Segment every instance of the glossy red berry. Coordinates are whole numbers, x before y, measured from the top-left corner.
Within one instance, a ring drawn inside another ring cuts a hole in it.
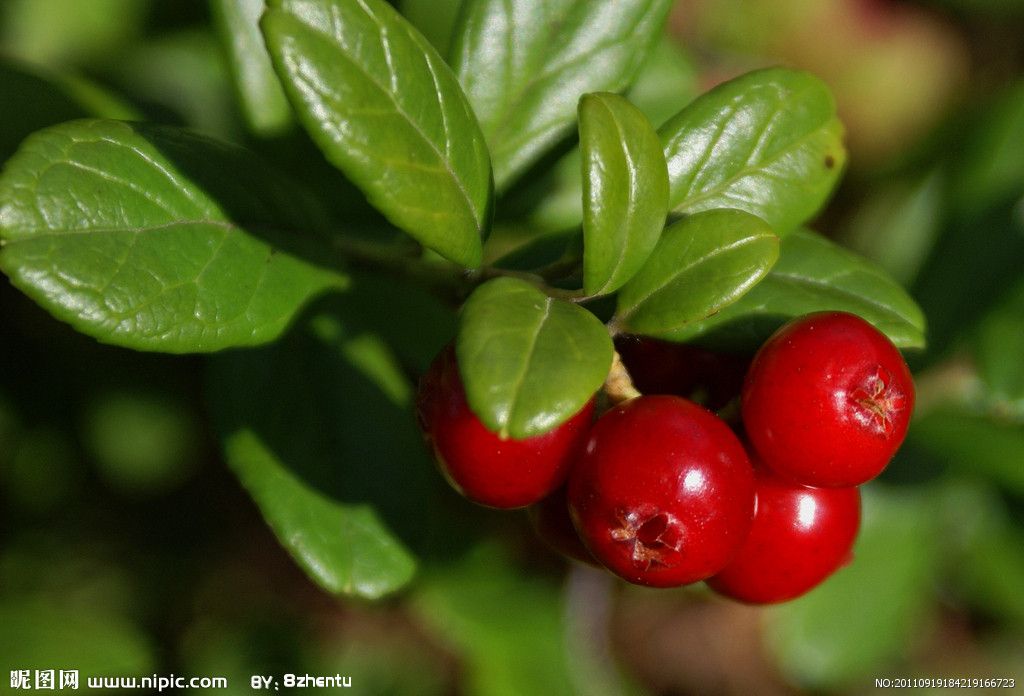
[[[785,601],[799,596],[816,587],[850,559],[860,520],[860,496],[857,488],[813,488],[790,482],[759,466],[757,472],[755,514],[751,530],[737,554],[723,570],[707,581],[708,585],[720,594],[749,603],[761,604]]]
[[[631,335],[623,335],[616,338],[615,345],[635,387],[643,394],[668,394],[682,396],[698,402],[712,410],[719,410],[739,395],[749,360],[748,356],[712,351],[696,346]]]
[[[581,541],[569,515],[566,486],[562,486],[550,495],[528,508],[528,514],[532,527],[539,538],[553,550],[569,558],[592,565],[597,564]]]
[[[724,422],[700,406],[679,397],[654,395],[635,398],[609,410],[594,424],[583,454],[569,476],[569,505],[572,519],[586,547],[599,562],[625,579],[638,584],[660,587],[676,586],[702,580],[722,569],[745,538],[753,515],[754,473],[742,445]]]
[[[535,503],[563,484],[571,464],[585,440],[593,415],[593,400],[562,425],[547,433],[526,439],[503,439],[487,429],[469,408],[453,351],[450,346],[439,355],[421,380],[417,402],[420,426],[433,448],[440,469],[455,489],[474,502],[497,508],[517,508]]]
[[[911,374],[897,348],[884,335],[858,316],[839,312],[811,314],[786,324],[761,347],[749,370],[743,387],[741,411],[746,433],[760,459],[779,474],[806,485],[849,488],[872,479],[883,470],[904,439],[914,403],[914,389]]]

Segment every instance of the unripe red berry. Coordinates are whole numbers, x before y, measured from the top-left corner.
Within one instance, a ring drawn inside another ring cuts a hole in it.
[[[595,423],[581,457],[569,477],[569,505],[572,519],[586,547],[598,561],[629,582],[658,587],[676,586],[705,579],[723,568],[745,538],[753,515],[754,475],[743,446],[724,422],[702,407],[679,397],[654,395],[635,398],[609,410]]]
[[[798,597],[820,584],[849,560],[860,522],[860,496],[857,488],[813,488],[790,482],[759,466],[757,470],[755,515],[750,532],[737,554],[723,570],[706,582],[717,593],[748,603],[760,604],[780,602]]]
[[[746,434],[762,462],[779,474],[805,485],[832,487],[853,487],[874,478],[885,468],[905,437],[914,403],[914,389],[911,375],[898,349],[879,331],[855,315],[838,312],[810,314],[786,324],[765,343],[754,358],[743,387],[741,411]]]
[[[563,424],[544,434],[524,439],[503,439],[489,430],[469,408],[453,350],[450,346],[438,356],[421,380],[417,401],[417,408],[420,426],[433,448],[440,470],[455,489],[471,501],[497,508],[518,508],[537,502],[564,483],[569,467],[586,437],[593,415],[593,400]]]
[[[566,486],[562,486],[550,495],[528,508],[528,514],[532,527],[539,538],[553,550],[569,558],[592,565],[598,565],[581,541],[569,515]]]

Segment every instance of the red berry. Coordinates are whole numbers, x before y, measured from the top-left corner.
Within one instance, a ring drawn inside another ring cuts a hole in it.
[[[596,566],[595,561],[581,541],[569,516],[566,487],[562,486],[550,495],[528,508],[528,515],[532,526],[537,536],[553,550],[569,558]]]
[[[831,312],[808,315],[786,324],[764,344],[755,357],[744,383],[741,408],[745,431],[760,459],[777,473],[808,486],[847,487],[862,484],[881,473],[905,437],[915,398],[912,377],[898,349],[869,323],[849,313]]]
[[[719,410],[739,395],[750,357],[732,354],[715,352],[700,347],[639,336],[624,335],[616,338],[615,345],[635,387],[643,394],[670,394],[685,397],[699,402],[712,410]]]
[[[564,482],[570,465],[583,443],[592,419],[594,405],[592,400],[580,411],[563,424],[544,434],[524,439],[503,439],[486,428],[469,409],[453,350],[450,346],[439,355],[421,380],[417,402],[420,426],[433,448],[441,471],[456,490],[469,499],[481,504],[497,508],[515,508],[530,505],[549,494]]]
[[[755,513],[752,528],[739,551],[726,568],[706,582],[717,592],[740,601],[759,604],[779,602],[800,596],[821,583],[851,558],[851,550],[859,528],[860,516],[860,496],[857,488],[815,488],[800,485],[781,478],[769,471],[758,467],[757,472]]]
[[[594,557],[613,572],[634,583],[659,587],[676,586],[705,579],[723,568],[746,536],[753,514],[754,474],[743,447],[729,428],[712,413],[678,396],[642,396],[621,404],[604,414],[593,427],[583,455],[573,468],[569,480],[569,504],[572,518],[583,542]]]

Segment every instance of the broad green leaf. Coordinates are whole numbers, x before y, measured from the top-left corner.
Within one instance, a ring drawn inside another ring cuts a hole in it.
[[[863,258],[810,231],[797,230],[782,240],[778,263],[757,286],[737,302],[714,316],[671,333],[667,338],[683,341],[705,336],[720,343],[745,347],[758,345],[789,318],[818,311],[844,311],[856,314],[870,322],[901,348],[922,348],[925,344],[925,317],[912,298],[880,268]]]
[[[465,660],[465,692],[479,696],[521,696],[525,694],[576,694],[566,649],[562,604],[559,588],[544,577],[513,566],[505,553],[495,546],[481,546],[459,561],[426,575],[412,599],[413,609],[426,626],[453,644]]]
[[[721,85],[694,101],[659,129],[668,166],[670,189],[669,206],[677,212],[693,212],[717,208],[737,208],[764,218],[779,236],[783,236],[818,212],[834,187],[847,157],[842,142],[843,128],[836,116],[835,104],[829,90],[820,80],[806,73],[777,67],[749,73]]]
[[[520,439],[549,431],[579,411],[601,386],[611,365],[613,349],[610,337],[599,320],[581,307],[548,297],[525,281],[506,277],[492,280],[477,288],[463,307],[457,342],[457,356],[470,407],[489,429],[505,437]]]
[[[452,64],[481,123],[490,148],[497,188],[503,190],[542,154],[570,132],[575,119],[577,102],[583,93],[598,91],[620,92],[628,86],[662,30],[671,2],[664,0],[474,0],[465,7],[453,41]]]
[[[4,682],[8,685],[8,670],[25,670],[75,669],[80,671],[80,685],[84,690],[86,676],[121,676],[150,674],[157,666],[157,656],[151,641],[138,627],[122,617],[91,608],[79,606],[63,606],[51,597],[16,598],[7,596],[0,605],[0,653],[4,661]]]
[[[653,250],[664,226],[667,209],[668,183],[663,154],[657,135],[644,114],[622,97],[607,93],[596,93],[582,96],[579,106],[580,144],[583,162],[584,289],[590,295],[611,293],[618,289],[636,273]]]
[[[270,60],[259,27],[259,20],[264,8],[264,0],[214,0],[211,7],[215,23],[225,48],[242,111],[251,130],[260,135],[267,136],[276,135],[287,129],[292,121],[291,109]]]
[[[1024,494],[1024,425],[950,407],[944,407],[929,412],[916,419],[908,435],[909,441],[931,453],[958,473],[987,479],[1019,494]]]
[[[811,593],[770,611],[767,638],[782,671],[799,685],[831,691],[847,685],[858,685],[898,663],[928,614],[933,576],[939,559],[940,539],[936,531],[934,507],[919,497],[901,496],[874,488],[865,491],[863,523],[850,563]]]
[[[344,285],[346,279],[293,253],[305,240],[287,233],[316,230],[317,218],[304,210],[302,195],[245,151],[173,129],[108,121],[77,121],[44,130],[31,137],[8,163],[0,181],[0,266],[16,286],[58,318],[100,341],[137,349],[178,353],[216,350],[237,345],[253,345],[275,339],[310,297]]]
[[[763,220],[738,210],[712,210],[688,216],[666,228],[647,262],[619,293],[615,320],[619,327],[633,333],[657,335],[678,331],[686,326],[719,312],[740,298],[765,276],[778,256],[779,240]]]
[[[454,75],[427,40],[383,0],[272,0],[262,22],[270,53],[300,120],[325,153],[391,222],[450,260],[473,268],[481,263],[482,237],[489,224],[492,189],[489,156],[478,122]]]
[[[452,36],[462,4],[462,0],[401,0],[398,4],[401,14],[423,34],[443,57],[448,54]]]
[[[260,509],[277,538],[314,581],[329,592],[377,599],[402,587],[410,580],[417,566],[408,546],[423,535],[422,520],[430,516],[428,487],[436,476],[417,431],[412,410],[412,388],[392,353],[376,333],[342,323],[337,317],[348,315],[348,300],[343,296],[318,306],[281,342],[262,349],[217,356],[210,383],[213,411],[229,464]]]

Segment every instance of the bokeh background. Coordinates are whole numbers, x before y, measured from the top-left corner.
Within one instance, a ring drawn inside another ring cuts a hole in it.
[[[929,318],[929,349],[908,356],[916,373],[920,402],[907,443],[882,478],[864,488],[864,526],[853,563],[812,594],[783,606],[754,609],[715,598],[699,587],[662,592],[630,587],[556,557],[534,539],[524,515],[483,512],[453,496],[444,499],[444,519],[406,519],[441,536],[409,590],[379,603],[336,600],[315,587],[283,552],[222,461],[204,397],[209,364],[204,358],[138,354],[99,345],[51,319],[3,280],[0,296],[0,666],[71,666],[85,673],[227,675],[231,693],[248,694],[250,674],[350,674],[355,693],[408,695],[873,693],[875,677],[1013,677],[1024,685],[1024,1],[1010,0],[681,0],[671,16],[669,35],[631,96],[665,118],[715,83],[756,67],[781,63],[813,71],[832,87],[848,130],[849,168],[839,191],[813,227],[879,262],[911,291]],[[43,126],[88,114],[174,123],[249,145],[348,204],[353,193],[337,194],[323,164],[283,108],[276,117],[254,123],[238,99],[215,8],[196,0],[4,0],[0,5],[0,160],[7,158],[25,135]],[[519,228],[551,232],[574,218],[572,194],[537,202],[528,188],[516,191]],[[457,2],[450,0],[406,0],[398,5],[443,50]],[[431,471],[409,478],[433,488],[440,478]],[[443,317],[433,328],[442,339],[451,326]],[[423,364],[407,364],[409,384]]]

